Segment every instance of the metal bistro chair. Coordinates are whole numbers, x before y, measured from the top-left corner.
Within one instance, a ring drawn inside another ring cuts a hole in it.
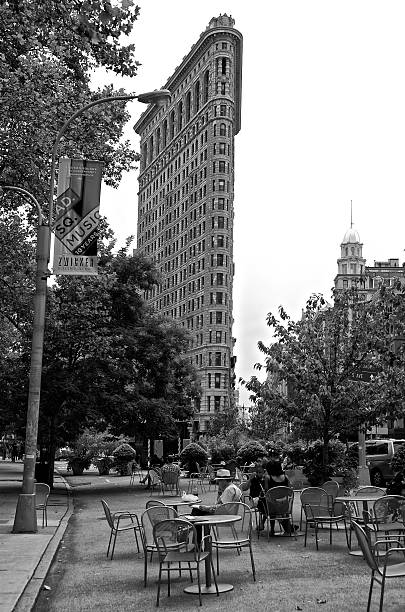
[[[331,510],[332,512],[335,501],[336,496],[337,497],[339,490],[339,483],[333,480],[332,480],[324,482],[321,486],[321,488],[325,490],[328,496],[328,502],[330,510]]]
[[[307,540],[308,526],[312,525],[315,530],[316,549],[319,550],[318,541],[318,532],[319,526],[323,527],[325,525],[329,526],[329,541],[332,546],[332,528],[335,524],[338,530],[339,523],[343,523],[348,549],[349,547],[349,542],[345,514],[340,514],[336,515],[330,512],[328,502],[328,494],[321,488],[317,500],[312,491],[308,497],[305,494],[305,489],[301,494],[301,501],[306,519],[304,545],[306,548]],[[307,502],[309,498],[311,502]]]
[[[142,538],[142,542],[144,553],[144,586],[147,587],[147,571],[148,555],[150,552],[150,562],[152,559],[153,553],[157,552],[157,548],[153,538],[153,528],[158,523],[165,520],[174,519],[178,517],[177,512],[171,507],[161,504],[155,505],[149,507],[141,514]],[[178,548],[179,545],[175,546],[173,543],[173,548]]]
[[[48,500],[50,493],[50,488],[48,484],[44,483],[35,483],[35,506],[36,510],[42,510],[42,527],[47,526],[47,510]]]
[[[164,487],[161,475],[155,468],[151,468],[149,471],[149,477],[150,495],[152,496],[156,488],[157,489],[163,494],[164,488]]]
[[[161,478],[162,488],[163,493],[165,490],[170,491],[174,494],[179,494],[179,490],[180,472],[173,470],[162,470]]]
[[[302,495],[305,494],[305,503],[311,503],[312,499],[316,504],[320,494],[322,492],[327,495],[326,491],[320,487],[307,487],[302,490],[300,494],[301,507],[300,516],[300,522],[299,527],[302,531],[302,526],[304,511],[302,499]]]
[[[239,555],[242,548],[247,547],[249,548],[252,571],[254,581],[256,581],[256,574],[251,542],[252,538],[252,512],[248,505],[241,502],[230,502],[221,505],[216,508],[215,514],[221,515],[228,514],[241,516],[241,520],[233,523],[217,525],[213,528],[212,547],[216,549],[216,554],[217,574],[219,574],[219,549],[223,550],[236,549]]]
[[[219,595],[210,549],[202,552],[203,547],[209,549],[205,544],[209,544],[211,536],[207,535],[202,538],[200,546],[198,545],[196,528],[189,521],[178,518],[174,519],[168,519],[157,523],[153,528],[153,536],[155,545],[159,558],[159,573],[156,605],[159,606],[162,572],[167,572],[167,578],[168,598],[170,594],[171,585],[170,574],[173,571],[180,571],[182,564],[186,564],[189,571],[191,581],[193,581],[192,574],[192,570],[196,570],[198,587],[199,601],[200,607],[202,604],[201,591],[200,564],[208,558],[211,565],[213,577],[217,595]],[[173,567],[173,563],[178,566]]]
[[[269,540],[270,530],[270,522],[276,520],[282,525],[285,531],[290,537],[293,536],[296,540],[295,530],[292,522],[293,518],[292,516],[294,496],[294,491],[291,487],[281,486],[271,488],[267,491],[265,496],[267,508],[267,534]],[[283,526],[287,526],[288,521],[288,530]]]
[[[405,534],[404,514],[405,512],[405,498],[401,496],[389,495],[381,497],[374,502],[372,510],[369,514],[370,519],[367,523],[367,527],[371,533],[373,533],[377,541],[383,538],[386,539],[394,538],[397,540],[403,539]],[[380,538],[378,535],[379,533],[383,534]]]
[[[101,501],[107,522],[110,528],[110,536],[107,551],[107,558],[109,555],[111,543],[112,543],[111,560],[113,559],[117,535],[121,532],[133,530],[137,547],[137,551],[139,552],[139,546],[137,534],[138,533],[142,534],[141,529],[137,515],[128,511],[117,511],[112,513],[107,502],[103,498]]]
[[[136,477],[137,475],[140,483],[141,480],[143,475],[140,466],[135,462],[133,463],[132,463],[130,480],[129,484],[134,486]]]
[[[364,558],[371,570],[371,576],[367,608],[367,612],[370,612],[370,607],[374,582],[381,584],[379,612],[383,612],[383,604],[386,578],[405,578],[405,561],[399,563],[388,565],[388,561],[393,554],[398,553],[405,555],[405,547],[401,547],[397,541],[398,546],[393,548],[392,544],[396,542],[392,540],[381,540],[376,542],[374,546],[371,545],[366,532],[355,520],[352,523],[361,550],[363,554]],[[380,553],[377,557],[378,547],[391,546],[385,552],[383,558]],[[384,559],[383,565],[378,564]]]
[[[203,471],[200,467],[199,463],[196,463],[197,472],[193,472],[189,474],[188,492],[192,491],[199,486],[201,487],[201,491],[205,493],[205,482],[209,483],[210,478],[210,474],[204,469]]]

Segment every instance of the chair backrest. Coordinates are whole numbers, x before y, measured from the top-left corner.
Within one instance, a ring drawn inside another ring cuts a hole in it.
[[[373,486],[363,486],[358,489],[355,493],[355,495],[362,495],[375,494],[377,497],[378,495],[382,496],[386,494],[385,490],[379,487]]]
[[[378,564],[374,556],[369,540],[365,531],[356,521],[352,521],[352,525],[355,531],[359,546],[363,554],[364,558],[369,566],[373,571],[378,571]]]
[[[389,523],[394,523],[398,521],[403,521],[403,517],[405,510],[405,500],[402,496],[386,495],[376,500],[373,505],[372,516],[378,525]]]
[[[267,501],[268,514],[272,517],[291,515],[294,497],[294,491],[291,487],[279,486],[269,489],[266,493],[266,503]]]
[[[173,470],[162,470],[162,482],[165,484],[174,484],[178,483],[179,479],[179,474],[177,471]]]
[[[189,521],[179,518],[173,518],[171,519],[166,519],[156,523],[153,527],[153,539],[159,555],[162,558],[170,549],[177,548],[181,548],[182,555],[186,552],[191,553],[196,561],[198,548],[197,541],[197,535],[195,527]]]
[[[147,509],[154,506],[162,506],[166,507],[166,504],[163,502],[157,500],[151,499],[146,502],[146,509]]]
[[[240,538],[250,538],[253,524],[252,512],[249,506],[242,502],[230,502],[221,505],[215,509],[215,514],[222,515],[230,514],[231,515],[237,515],[241,517],[241,520],[227,524],[219,524],[215,527],[216,531],[223,540],[225,533],[231,533],[234,538],[236,534]]]
[[[162,483],[161,482],[161,477],[159,473],[153,468],[154,469],[150,469],[149,474],[150,482],[151,486]]]
[[[329,513],[329,501],[327,492],[322,487],[308,487],[301,492],[300,496],[301,504],[308,519],[309,518],[315,518],[319,516],[326,515]]]
[[[48,484],[44,483],[35,483],[35,501],[36,505],[46,505],[50,492],[50,488]]]
[[[110,509],[107,502],[103,499],[101,499],[101,501],[107,521],[111,529],[114,525],[114,523]]]
[[[327,493],[331,499],[333,503],[335,499],[338,494],[339,490],[339,483],[333,480],[329,481],[326,481],[326,482],[322,484],[322,487]]]
[[[171,507],[163,505],[154,505],[147,508],[143,513],[141,517],[141,522],[143,530],[144,535],[147,543],[151,543],[153,540],[153,527],[158,523],[164,520],[174,519],[178,516],[176,511]]]

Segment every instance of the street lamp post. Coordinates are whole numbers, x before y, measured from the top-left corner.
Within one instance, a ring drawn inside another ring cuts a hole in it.
[[[37,532],[37,525],[35,503],[34,483],[40,392],[44,331],[46,290],[48,270],[50,235],[50,228],[44,221],[41,208],[35,197],[29,192],[19,187],[11,186],[2,186],[1,191],[11,191],[19,193],[24,199],[36,208],[38,215],[38,221],[36,255],[36,285],[34,299],[34,314],[31,353],[26,431],[24,466],[22,491],[19,496],[13,529],[13,533],[28,532]]]
[[[50,230],[53,220],[53,213],[56,161],[58,148],[61,138],[71,123],[80,115],[94,106],[111,102],[137,100],[146,104],[163,105],[170,100],[170,90],[158,90],[137,95],[124,95],[99,98],[78,109],[61,127],[56,137],[52,152],[49,198],[49,224],[44,223],[40,207],[34,197],[20,188],[14,187],[9,188],[22,193],[31,201],[35,203],[40,213],[40,221],[38,229],[36,286],[34,301],[34,318],[29,385],[29,392],[27,416],[25,452],[22,491],[18,499],[13,529],[13,533],[35,533],[37,529],[37,520],[35,504],[35,468],[40,397],[43,347],[45,320],[48,267],[50,256]]]

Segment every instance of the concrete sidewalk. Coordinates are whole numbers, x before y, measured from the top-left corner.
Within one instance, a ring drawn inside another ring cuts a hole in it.
[[[69,519],[73,511],[73,505],[68,484],[63,477],[55,473],[54,488],[50,495],[48,502],[48,527],[42,527],[42,511],[38,511],[38,532],[33,534],[13,534],[12,531],[18,496],[21,491],[23,475],[23,463],[19,461],[0,460],[0,612],[30,612],[41,589],[47,573],[57,549],[66,529]]]

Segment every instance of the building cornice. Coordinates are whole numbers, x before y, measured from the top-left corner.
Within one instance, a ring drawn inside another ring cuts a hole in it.
[[[221,34],[225,34],[232,35],[236,40],[234,57],[235,75],[235,135],[239,132],[241,124],[241,99],[242,77],[242,56],[243,38],[241,33],[233,27],[220,26],[220,27],[209,28],[202,33],[198,41],[192,47],[190,51],[184,58],[173,74],[166,82],[163,88],[168,89],[173,92],[181,81],[184,73],[188,71],[189,65],[195,62],[196,56],[201,55],[202,51],[209,45],[209,39],[214,38]],[[134,129],[137,134],[141,134],[144,129],[154,118],[160,109],[154,105],[149,105],[134,125]],[[166,108],[170,109],[171,105]]]

